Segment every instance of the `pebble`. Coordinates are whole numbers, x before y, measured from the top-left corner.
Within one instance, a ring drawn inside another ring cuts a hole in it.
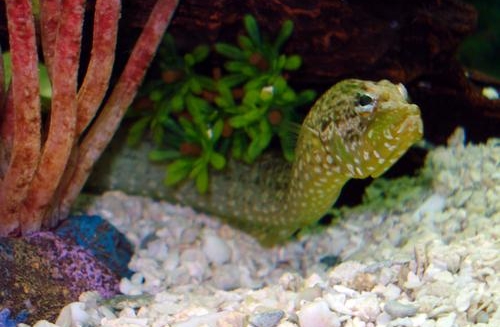
[[[340,327],[340,321],[337,315],[330,310],[327,303],[324,301],[317,301],[305,304],[297,313],[300,327]]]
[[[55,323],[57,325],[61,327],[70,327],[84,325],[89,318],[89,314],[85,310],[85,303],[79,302],[74,302],[65,306],[61,311]]]
[[[209,262],[221,265],[229,261],[231,256],[231,248],[227,245],[225,241],[218,237],[214,235],[208,235],[204,236],[202,248]]]
[[[248,321],[251,325],[255,327],[274,327],[278,325],[280,321],[284,316],[285,315],[284,311],[280,310],[271,310],[273,311],[268,311],[251,315]]]
[[[214,267],[212,271],[212,284],[217,288],[226,291],[237,289],[241,286],[240,274],[240,270],[238,265],[234,264],[228,264],[220,266]]]
[[[409,317],[413,316],[417,313],[418,309],[419,308],[411,304],[404,304],[397,301],[391,300],[384,305],[384,311],[393,317],[403,318],[404,317]]]
[[[345,302],[345,306],[352,311],[354,315],[360,318],[364,321],[375,321],[380,312],[379,300],[375,294],[369,293],[368,292],[361,294],[358,298],[349,299]]]
[[[43,320],[38,321],[36,324],[35,323],[33,327],[60,327],[55,324],[48,322],[50,321]],[[24,325],[23,323],[22,325]]]
[[[456,317],[456,314],[453,312],[445,316],[438,318],[436,322],[436,327],[451,327],[454,325]]]

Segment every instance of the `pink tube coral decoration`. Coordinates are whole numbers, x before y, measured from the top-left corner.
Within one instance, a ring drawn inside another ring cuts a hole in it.
[[[31,0],[5,0],[12,65],[12,80],[9,86],[4,85],[3,65],[0,65],[0,236],[12,236],[21,235],[53,225],[65,217],[84,184],[94,164],[110,141],[128,107],[131,103],[177,6],[179,0],[158,0],[152,10],[149,18],[114,88],[110,90],[109,83],[115,58],[115,51],[121,5],[121,0],[97,0],[95,4],[92,47],[82,84],[78,85],[82,31],[86,0],[40,0],[39,19],[35,20]],[[39,20],[42,51],[52,87],[52,101],[47,123],[42,123],[38,69],[38,55],[35,22]],[[101,103],[109,93],[106,103]]]

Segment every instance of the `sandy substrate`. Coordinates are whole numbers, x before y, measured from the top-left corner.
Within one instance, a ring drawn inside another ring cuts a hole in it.
[[[196,213],[190,209],[112,191],[93,200],[87,209],[88,213],[102,215],[126,234],[137,250],[129,266],[135,273],[131,279],[122,279],[120,287],[124,295],[105,301],[92,292],[81,294],[80,301],[66,306],[55,323],[59,326],[188,326],[319,327],[421,326],[425,327],[500,326],[500,140],[491,140],[486,144],[464,146],[455,140],[448,148],[439,148],[430,152],[425,171],[432,177],[432,184],[417,193],[411,201],[391,209],[352,211],[336,225],[302,235],[298,240],[281,247],[263,249],[250,237],[205,215]],[[55,326],[47,321],[40,321],[34,326]],[[337,257],[341,263],[334,265]]]

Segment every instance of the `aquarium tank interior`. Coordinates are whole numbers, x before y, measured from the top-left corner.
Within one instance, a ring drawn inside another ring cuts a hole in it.
[[[144,326],[275,327],[496,327],[500,325],[500,2],[491,0],[341,1],[255,0],[5,0],[0,7],[0,327]]]

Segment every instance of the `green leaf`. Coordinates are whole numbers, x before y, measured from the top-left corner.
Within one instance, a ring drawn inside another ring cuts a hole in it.
[[[252,65],[248,65],[246,66],[245,66],[241,69],[241,73],[246,76],[251,77],[257,76],[259,73],[257,67],[256,67]]]
[[[215,88],[215,82],[212,78],[204,76],[198,76],[200,75],[196,76],[197,81],[200,83],[202,89],[210,90],[214,90]]]
[[[210,162],[213,168],[219,170],[223,169],[225,167],[226,163],[226,159],[220,154],[216,152],[215,152],[211,154],[210,158]]]
[[[192,122],[188,120],[183,117],[179,117],[178,122],[179,120],[179,123],[183,129],[187,137],[193,140],[197,140],[200,139],[200,136],[194,126]]]
[[[244,53],[249,55],[257,50],[253,43],[252,44],[252,40],[246,36],[242,35],[238,36],[238,44],[239,44],[241,48],[245,50]]]
[[[305,91],[300,92],[297,98],[297,104],[298,106],[306,104],[311,102],[315,100],[316,96],[316,92],[313,90],[303,90]]]
[[[257,72],[257,68],[245,62],[235,61],[227,61],[224,66],[228,71],[236,73],[240,73],[244,75],[250,76],[255,73]]]
[[[294,150],[296,148],[292,145],[290,145],[294,142],[289,142],[291,141],[281,139],[282,151],[283,155],[288,162],[293,162],[294,158]]]
[[[195,120],[199,120],[202,117],[199,117],[204,111],[206,107],[206,102],[197,96],[189,95],[186,98],[186,106],[188,110],[191,114]]]
[[[286,56],[282,54],[282,55],[279,56],[277,61],[276,64],[276,69],[280,71],[284,69],[286,62]]]
[[[197,78],[191,78],[189,81],[189,86],[191,91],[195,94],[199,94],[202,92],[202,88],[201,84]]]
[[[263,150],[268,147],[269,144],[272,138],[272,132],[271,127],[267,119],[265,120],[261,120],[259,124],[260,132],[260,142],[259,147]]]
[[[150,100],[154,101],[155,102],[160,101],[163,97],[164,93],[159,90],[156,89],[151,92],[150,92],[149,96]]]
[[[295,70],[299,69],[302,63],[302,60],[300,56],[298,55],[292,55],[287,58],[286,61],[284,68],[287,70]]]
[[[262,112],[259,110],[255,108],[256,109],[251,109],[247,112],[243,114],[236,116],[233,117],[229,119],[229,123],[232,127],[237,128],[241,128],[249,125],[262,118]]]
[[[209,160],[206,154],[206,152],[205,151],[202,155],[202,157],[197,158],[193,164],[193,167],[188,177],[194,179],[202,170],[206,169]]]
[[[284,92],[288,87],[287,81],[281,76],[278,76],[275,80],[273,84],[275,91],[275,93],[279,94]]]
[[[164,150],[156,149],[151,151],[148,155],[149,160],[157,162],[166,161],[179,158],[181,154],[177,151],[173,150]]]
[[[252,106],[259,102],[260,96],[260,94],[261,90],[259,89],[252,90],[254,89],[250,90],[248,90],[245,94],[243,98],[242,103],[247,105]]]
[[[284,100],[288,102],[292,102],[296,100],[296,95],[293,89],[289,88],[282,94],[283,101]]]
[[[227,98],[222,96],[219,96],[214,99],[216,105],[221,108],[226,108],[230,107],[234,105],[234,102],[233,102]]]
[[[182,158],[175,161],[167,166],[166,176],[164,180],[165,185],[170,186],[174,185],[185,179],[186,179],[192,168],[192,164],[193,164],[192,160],[186,158]]]
[[[208,189],[208,170],[206,166],[196,175],[196,181],[195,179],[196,186],[199,192],[202,194],[206,193],[206,192]]]
[[[293,22],[290,20],[286,20],[283,24],[279,33],[275,41],[274,46],[275,51],[278,51],[289,38],[291,35],[293,31]]]
[[[250,163],[254,162],[257,157],[261,154],[263,149],[260,145],[261,141],[260,137],[255,137],[251,142],[247,150],[246,157],[246,158],[249,164]]]
[[[152,134],[153,140],[155,143],[155,144],[160,145],[163,143],[165,132],[161,123],[152,121],[154,122],[151,125]]]
[[[212,138],[213,142],[214,142],[218,141],[222,133],[223,127],[224,127],[224,123],[222,119],[218,119],[214,125],[213,126],[212,130],[213,134]]]
[[[244,87],[245,90],[247,91],[254,90],[258,90],[260,91],[262,87],[267,86],[269,81],[269,77],[267,74],[265,75],[253,78],[246,83]]]
[[[129,130],[127,138],[127,142],[130,146],[134,146],[138,144],[141,140],[144,134],[145,130],[150,123],[152,118],[151,116],[147,116],[142,118],[135,122]]]
[[[239,60],[243,60],[247,59],[245,54],[242,50],[235,46],[225,43],[218,43],[215,45],[215,49],[218,53],[223,55],[231,59]]]
[[[188,53],[189,54],[185,54],[184,57],[185,64],[189,67],[190,67],[194,66],[196,62],[194,56],[192,54]]]
[[[192,54],[195,61],[197,63],[201,62],[206,59],[210,51],[208,46],[204,45],[199,45],[193,50]]]
[[[241,84],[248,80],[248,76],[241,74],[231,74],[220,78],[219,83],[228,88],[232,88]]]
[[[240,159],[242,158],[245,146],[245,136],[241,133],[235,133],[235,135],[233,138],[232,146],[231,151],[232,157],[236,159]]]
[[[172,110],[177,112],[178,111],[182,110],[184,107],[184,99],[181,95],[177,95],[173,97],[172,96],[171,103]]]
[[[261,39],[259,29],[256,21],[254,17],[250,15],[245,15],[244,18],[244,24],[248,34],[250,38],[255,45],[260,46],[261,44]]]

